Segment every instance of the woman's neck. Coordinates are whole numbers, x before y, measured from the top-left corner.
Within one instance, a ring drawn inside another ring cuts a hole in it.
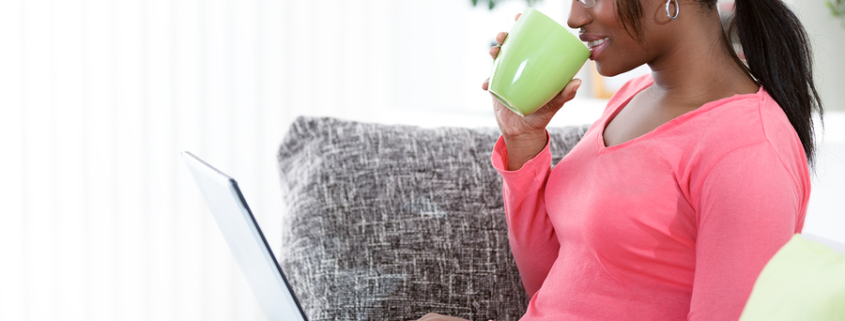
[[[649,63],[654,81],[651,91],[653,95],[658,95],[675,105],[699,106],[707,102],[739,94],[755,93],[759,88],[742,67],[737,64],[731,54],[732,48],[728,48],[717,12],[713,9],[713,15],[705,15],[698,21],[688,21],[677,20],[670,23],[681,22],[684,26],[676,26],[677,33],[673,38],[678,39],[667,52]]]

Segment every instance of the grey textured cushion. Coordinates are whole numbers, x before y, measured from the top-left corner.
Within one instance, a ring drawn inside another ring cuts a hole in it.
[[[516,320],[525,312],[527,299],[509,248],[500,177],[490,163],[491,150],[500,133],[497,128],[444,128],[426,129],[409,126],[370,124],[327,118],[300,117],[292,125],[281,145],[278,158],[286,210],[280,262],[310,320],[409,320],[433,312],[477,320]],[[551,128],[553,163],[557,162],[582,136],[587,127]]]

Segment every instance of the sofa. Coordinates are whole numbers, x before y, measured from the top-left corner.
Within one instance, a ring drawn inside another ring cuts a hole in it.
[[[285,209],[279,261],[310,320],[410,320],[433,312],[475,320],[516,320],[524,313],[528,301],[509,248],[500,177],[490,163],[492,149],[499,135],[498,128],[433,128],[365,123],[331,118],[300,117],[294,121],[282,142],[277,156]],[[550,129],[553,159],[555,163],[569,151],[586,131],[587,126]]]
[[[427,128],[369,123],[317,117],[298,117],[290,127],[278,150],[278,164],[285,207],[279,262],[310,321],[337,320],[412,320],[431,312],[474,320],[518,320],[525,311],[528,301],[509,248],[507,229],[503,206],[501,178],[490,162],[492,149],[499,136],[499,128]],[[550,127],[552,164],[556,164],[583,136],[589,126]],[[845,257],[828,258],[845,268]],[[829,242],[830,246],[845,253],[845,245]],[[826,240],[809,236],[816,241]]]

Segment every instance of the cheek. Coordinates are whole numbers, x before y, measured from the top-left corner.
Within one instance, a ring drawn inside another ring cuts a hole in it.
[[[641,45],[629,37],[618,37],[608,45],[600,60],[596,61],[598,72],[602,75],[608,77],[614,76],[631,70],[647,62],[647,54]]]
[[[593,13],[594,21],[601,25],[605,31],[609,34],[611,40],[609,45],[605,50],[600,59],[596,61],[598,70],[601,75],[609,77],[623,73],[633,69],[647,62],[648,55],[643,45],[636,41],[635,38],[628,33],[623,24],[616,11],[615,1],[604,1],[600,0]]]
[[[613,31],[620,29],[624,29],[621,21],[617,14],[617,8],[614,1],[605,1],[597,0],[598,2],[594,9],[592,13],[595,20],[605,28],[609,29]]]

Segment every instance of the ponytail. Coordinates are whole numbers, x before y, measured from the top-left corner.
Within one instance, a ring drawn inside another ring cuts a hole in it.
[[[814,166],[815,154],[813,112],[817,110],[821,121],[823,114],[822,103],[814,84],[812,69],[812,57],[807,35],[801,23],[791,10],[780,0],[735,0],[735,14],[728,29],[728,37],[723,39],[730,50],[737,64],[743,67],[770,95],[782,108],[796,132],[803,146],[809,165]],[[638,39],[642,36],[641,22],[643,11],[638,0],[617,0],[617,13],[621,18],[622,25],[633,38]],[[737,56],[730,41],[734,35],[738,36],[746,61],[745,65]],[[712,10],[716,8],[716,0],[698,0],[705,9]]]
[[[821,119],[823,112],[822,104],[814,83],[812,71],[812,57],[807,35],[801,23],[791,10],[780,0],[735,0],[735,16],[729,28],[729,35],[736,31],[745,57],[748,71],[782,108],[800,139],[810,166],[814,166],[815,154],[814,129],[812,115],[817,110]]]

